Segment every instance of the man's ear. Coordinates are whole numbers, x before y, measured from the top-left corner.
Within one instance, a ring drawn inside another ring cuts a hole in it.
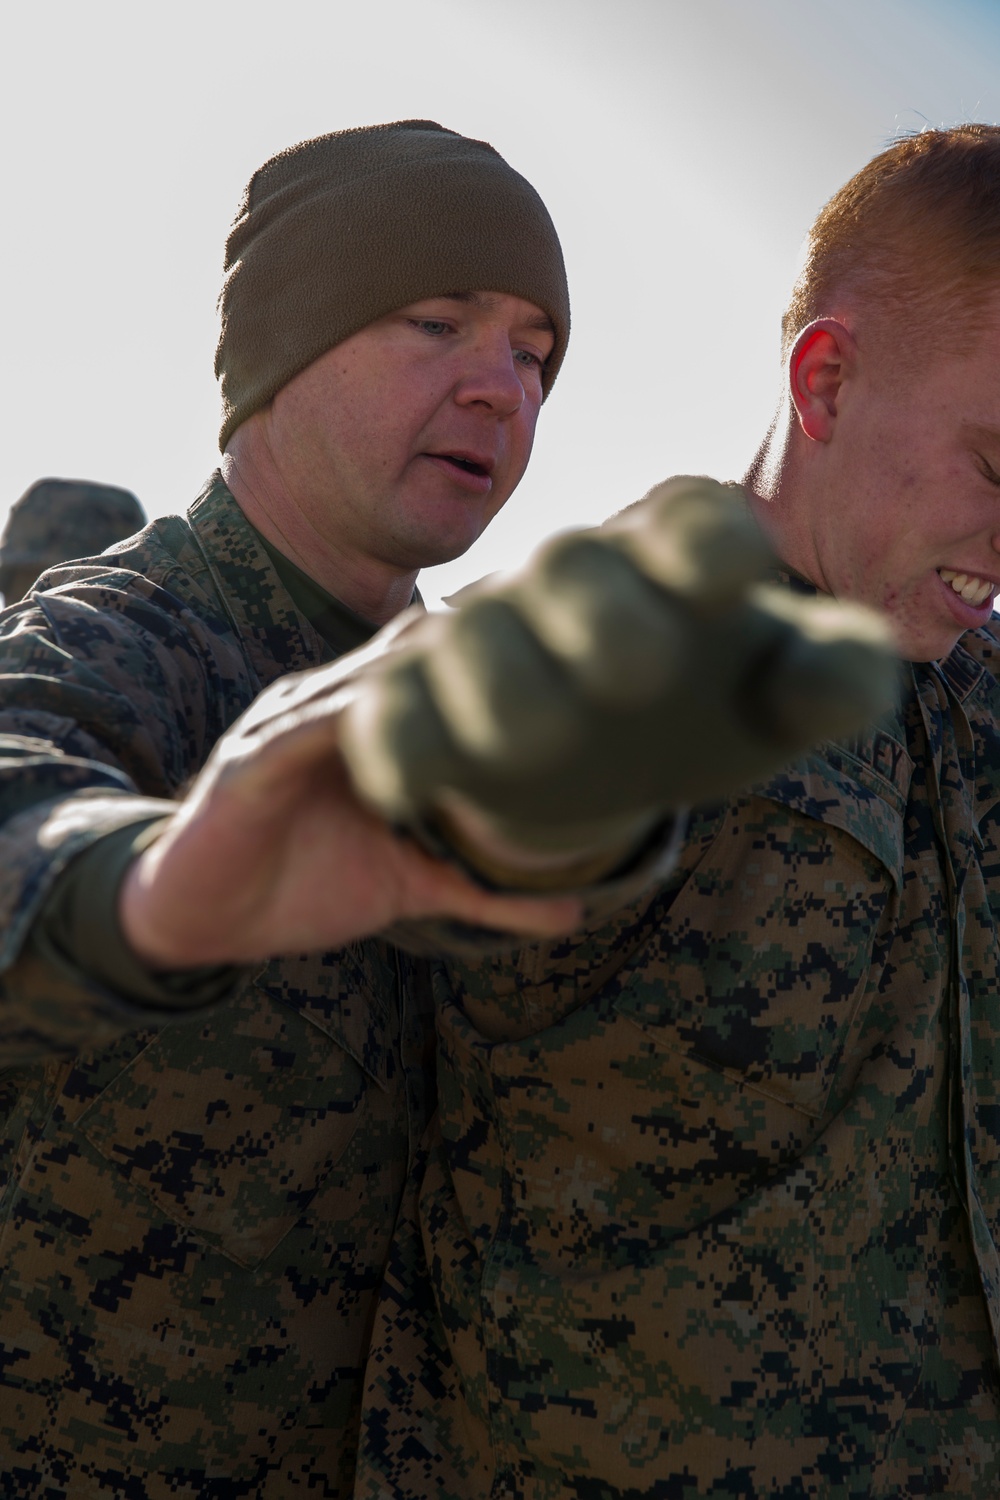
[[[825,318],[813,321],[798,335],[789,358],[789,384],[791,398],[801,430],[813,441],[828,442],[833,435],[843,386],[854,370],[857,354],[855,340],[844,324],[834,319]]]

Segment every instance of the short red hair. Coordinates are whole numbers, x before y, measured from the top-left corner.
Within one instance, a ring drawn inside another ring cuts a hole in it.
[[[930,129],[898,140],[866,165],[831,198],[810,229],[804,262],[782,321],[782,350],[785,357],[801,331],[818,317],[841,317],[846,308],[860,308],[873,337],[926,350],[928,340],[938,346],[967,334],[983,301],[1000,283],[1000,126],[965,124],[949,129]]]

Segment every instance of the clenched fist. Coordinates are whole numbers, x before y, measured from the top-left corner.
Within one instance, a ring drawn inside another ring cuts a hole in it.
[[[470,589],[454,612],[418,620],[370,670],[343,714],[339,744],[361,798],[393,823],[459,817],[509,846],[558,858],[636,838],[669,809],[718,799],[771,772],[804,748],[869,722],[894,698],[897,670],[887,631],[877,617],[859,606],[798,594],[760,580],[773,560],[737,489],[699,478],[674,478],[601,528],[561,536],[545,545],[519,574]]]

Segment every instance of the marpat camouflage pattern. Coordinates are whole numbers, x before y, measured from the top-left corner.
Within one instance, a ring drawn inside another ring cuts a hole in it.
[[[297,611],[224,484],[216,477],[186,517],[157,521],[117,555],[51,571],[42,594],[6,617],[0,637],[1,928],[5,968],[0,986],[0,1468],[6,1497],[124,1497],[351,1496],[361,1377],[375,1298],[408,1165],[429,1117],[432,1039],[423,966],[375,940],[332,954],[271,961],[214,1008],[168,1020],[125,1002],[69,969],[61,976],[20,944],[65,862],[103,833],[159,812],[199,769],[217,739],[269,681],[335,655]]]
[[[395,1242],[371,1354],[358,1496],[451,1500],[793,1500],[944,1494],[993,1500],[1000,1494],[1000,1276],[994,1227],[1000,1222],[998,915],[1000,911],[1000,652],[991,630],[967,635],[946,661],[910,669],[902,707],[866,736],[810,755],[721,808],[694,815],[679,866],[661,889],[588,936],[523,951],[516,960],[455,961],[437,976],[440,1117]]]

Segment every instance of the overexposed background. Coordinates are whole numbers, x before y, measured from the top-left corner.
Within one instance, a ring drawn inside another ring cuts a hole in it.
[[[490,142],[541,191],[560,232],[568,267],[575,325],[567,362],[541,419],[532,468],[504,512],[467,556],[422,577],[428,603],[480,574],[512,565],[545,533],[602,519],[672,472],[742,473],[772,413],[778,383],[778,322],[807,224],[835,188],[901,131],[1000,116],[1000,4],[995,0],[839,0],[835,7],[796,0],[439,0],[184,0],[156,7],[135,0],[35,0],[0,11],[0,112],[4,145],[2,417],[0,516],[34,479],[47,475],[99,479],[133,488],[151,516],[184,509],[217,461],[217,401],[212,369],[223,244],[245,180],[265,158],[294,141],[342,127],[420,116]]]

